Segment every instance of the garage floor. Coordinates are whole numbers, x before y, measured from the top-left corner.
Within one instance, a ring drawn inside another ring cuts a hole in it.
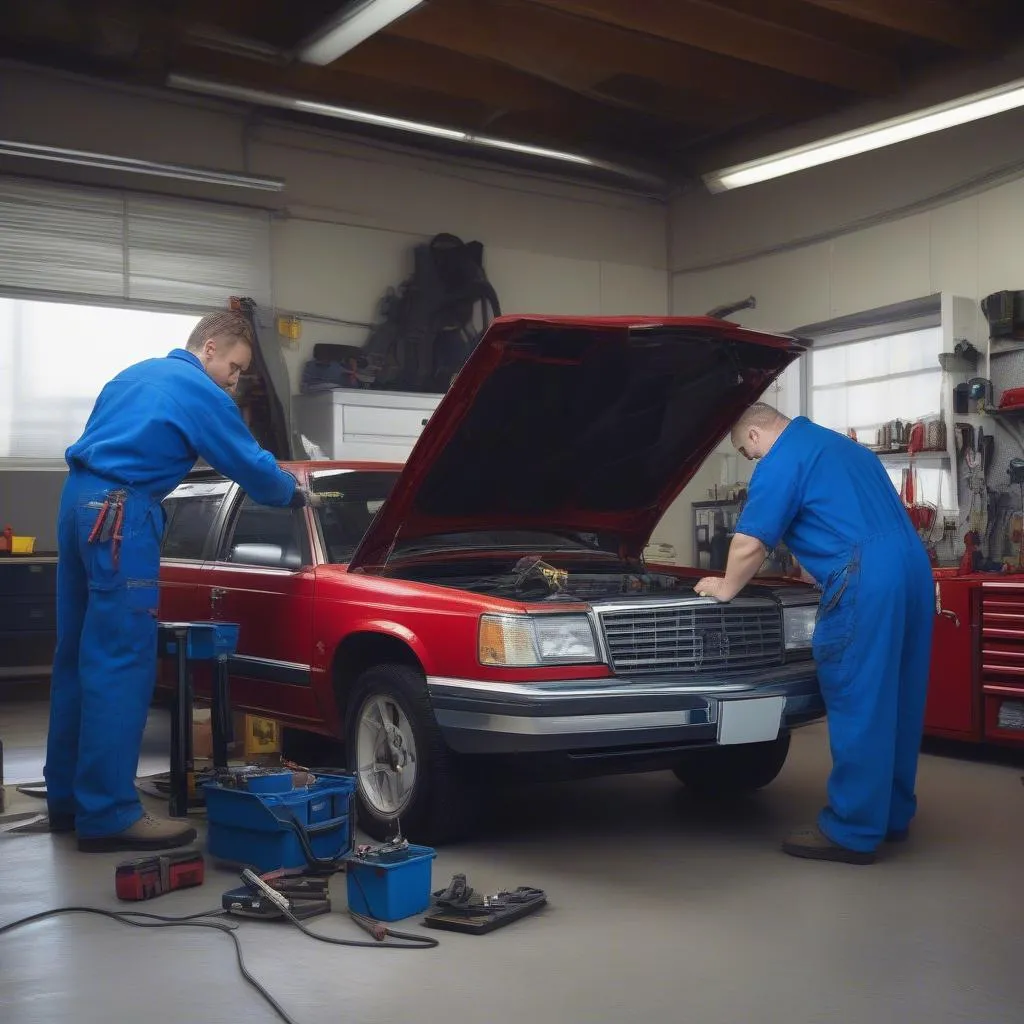
[[[500,825],[467,846],[442,850],[434,867],[435,888],[462,870],[477,889],[532,884],[548,889],[551,905],[542,915],[480,939],[440,933],[441,948],[425,952],[350,950],[318,945],[283,926],[244,922],[239,931],[249,966],[300,1024],[460,1021],[466,1024],[685,1021],[693,1024],[954,1021],[1019,1023],[1024,996],[1020,949],[1024,796],[1019,767],[927,756],[922,761],[922,810],[911,841],[868,868],[798,862],[776,851],[787,828],[811,819],[822,797],[828,762],[825,730],[816,726],[800,734],[782,778],[761,796],[729,810],[707,811],[694,806],[670,775],[611,779],[500,795]],[[146,933],[96,918],[65,917],[0,937],[0,1018],[6,1023],[129,1020],[273,1021],[273,1013],[239,977],[229,939],[219,934],[176,930]],[[70,837],[0,837],[0,924],[58,905],[87,904],[113,908],[113,855],[78,855]],[[46,705],[0,705],[7,782],[40,778]],[[236,877],[213,871],[205,887],[152,902],[145,909],[176,916],[213,907]],[[166,718],[153,713],[142,770],[159,771],[167,740]],[[337,936],[364,937],[343,913],[315,921],[313,927]],[[343,906],[343,875],[334,881]]]

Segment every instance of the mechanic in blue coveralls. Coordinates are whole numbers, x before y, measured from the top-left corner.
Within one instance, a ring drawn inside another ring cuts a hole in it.
[[[129,367],[104,386],[81,437],[66,453],[69,472],[62,494],[58,522],[57,644],[52,674],[50,719],[45,774],[51,832],[77,832],[79,850],[149,850],[185,846],[197,833],[185,823],[154,818],[143,812],[134,784],[144,729],[156,679],[159,557],[165,519],[161,503],[201,457],[215,469],[240,484],[253,500],[271,506],[301,506],[308,496],[255,440],[231,396],[252,358],[253,338],[246,318],[232,311],[202,318],[183,349]]]
[[[792,421],[760,402],[748,409],[732,431],[733,444],[744,457],[758,460],[730,550],[724,576],[700,580],[696,593],[728,602],[754,577],[767,552],[782,540],[823,592],[812,645],[827,716],[833,766],[828,785],[828,802],[815,826],[793,833],[782,846],[792,856],[860,864],[872,863],[882,842],[904,840],[916,810],[915,784],[928,681],[934,609],[934,583],[927,554],[878,456],[847,437],[799,417]]]

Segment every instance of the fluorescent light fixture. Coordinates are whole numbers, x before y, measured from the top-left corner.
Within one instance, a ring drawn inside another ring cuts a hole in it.
[[[366,0],[362,3],[342,12],[315,33],[299,47],[298,56],[301,61],[322,66],[330,64],[388,25],[420,6],[423,0]]]
[[[470,135],[467,140],[476,144],[502,149],[515,152],[590,166],[594,166],[596,161],[586,156],[534,146],[486,136]]]
[[[469,137],[466,132],[429,124],[296,97],[179,74],[171,74],[168,78],[168,84],[173,87],[197,93],[229,99],[250,102],[262,105],[385,127],[458,141],[466,141]]]
[[[262,177],[191,166],[156,162],[105,154],[39,145],[8,140],[0,140],[0,155],[148,175],[178,180],[278,192],[285,188],[285,181],[278,178]]]
[[[813,143],[733,166],[704,175],[704,181],[710,192],[716,193],[747,186],[885,147],[1012,110],[1024,106],[1024,79],[841,134]]]
[[[284,94],[274,93],[179,73],[171,73],[166,81],[169,86],[199,94],[362,123],[435,137],[464,144],[504,150],[542,158],[605,170],[633,180],[663,189],[666,181],[653,174],[583,155],[463,131],[427,123],[389,116]]]

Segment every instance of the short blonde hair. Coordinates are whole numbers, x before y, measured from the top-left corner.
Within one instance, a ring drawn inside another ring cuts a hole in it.
[[[209,339],[221,337],[233,338],[235,342],[241,341],[252,347],[253,337],[251,325],[244,315],[235,311],[224,311],[204,316],[193,330],[186,344],[186,349],[192,352],[199,352]]]

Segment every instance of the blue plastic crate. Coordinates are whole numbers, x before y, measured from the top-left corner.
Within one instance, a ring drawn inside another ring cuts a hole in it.
[[[248,866],[260,872],[286,868],[303,868],[308,863],[295,825],[305,831],[314,856],[324,860],[340,859],[353,849],[352,809],[355,779],[341,776],[317,776],[313,785],[278,793],[257,793],[209,782],[203,785],[208,819],[207,850],[213,859],[232,864]]]
[[[216,660],[220,656],[233,654],[237,649],[240,627],[237,623],[215,622],[205,622],[173,623],[167,622],[160,623],[160,652],[162,656],[172,657],[177,655],[178,641],[173,635],[174,627],[187,626],[186,653],[187,660],[200,661]]]
[[[434,849],[410,844],[408,857],[402,861],[386,862],[350,857],[346,861],[348,907],[355,913],[381,921],[389,922],[402,920],[425,911],[429,908],[431,897],[432,862],[437,855]]]

